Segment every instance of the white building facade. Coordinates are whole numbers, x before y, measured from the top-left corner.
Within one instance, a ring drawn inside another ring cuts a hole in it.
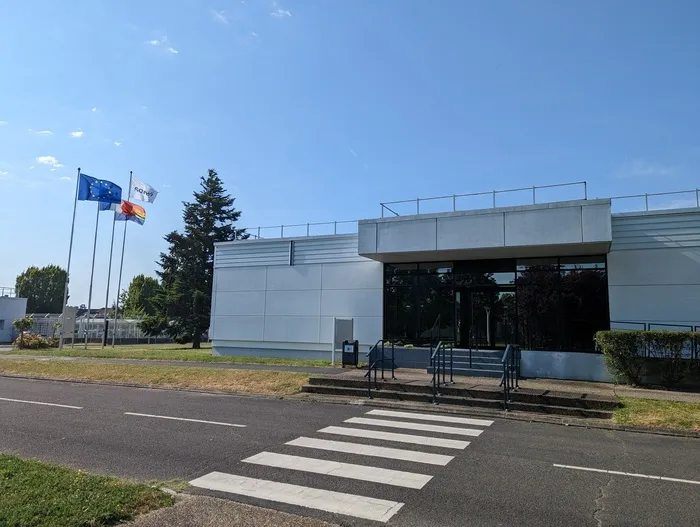
[[[13,342],[15,335],[12,324],[17,319],[24,317],[26,313],[27,299],[13,296],[0,296],[0,343],[5,344]]]
[[[429,330],[437,326],[442,339],[454,340],[457,347],[499,350],[512,343],[521,345],[524,376],[609,380],[601,355],[595,352],[592,338],[596,330],[613,328],[700,329],[700,207],[612,214],[610,199],[582,200],[386,217],[358,221],[356,234],[321,235],[240,240],[216,245],[210,336],[215,354],[329,359],[333,345],[334,318],[352,318],[355,339],[367,347],[384,338],[419,348],[428,344]]]

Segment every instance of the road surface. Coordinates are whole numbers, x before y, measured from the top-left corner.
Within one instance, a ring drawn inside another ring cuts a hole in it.
[[[544,526],[564,525],[667,526],[697,525],[700,514],[700,440],[505,420],[486,421],[429,412],[401,412],[367,407],[21,379],[0,377],[0,451],[57,462],[89,471],[145,479],[181,479],[195,483],[191,491],[309,516],[343,525],[444,526],[521,525]]]

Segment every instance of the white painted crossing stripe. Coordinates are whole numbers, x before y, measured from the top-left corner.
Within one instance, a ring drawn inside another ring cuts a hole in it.
[[[405,418],[428,421],[460,424],[478,426],[483,426],[487,427],[492,425],[495,422],[491,420],[486,420],[469,418],[465,418],[433,414],[423,414],[417,413],[386,410],[372,410],[366,414],[379,416]]]
[[[375,521],[386,522],[400,510],[404,503],[301,486],[239,476],[217,472],[213,472],[190,482],[190,485],[202,488],[298,506]]]
[[[398,428],[414,430],[425,432],[433,432],[474,437],[477,437],[484,431],[475,429],[462,428],[407,422],[365,418],[358,417],[354,417],[343,421],[347,423],[368,425],[391,428]]]
[[[415,489],[421,489],[431,480],[433,476],[422,474],[340,462],[268,452],[264,451],[241,461],[248,463],[307,472],[384,484]]]
[[[700,481],[674,478],[660,476],[648,475],[637,473],[632,473],[619,471],[600,469],[585,467],[556,464],[552,464],[555,468],[563,468],[584,471],[609,474],[614,475],[618,475],[648,479],[665,481],[682,483],[700,485]]]
[[[394,433],[345,427],[330,426],[317,431],[323,433],[383,440],[406,443],[462,450],[468,446],[470,442],[464,441],[406,434]]]
[[[124,412],[125,415],[154,418],[170,420],[174,420],[200,423],[217,425],[224,426],[242,428],[247,426],[245,425],[228,423],[224,422],[219,422],[177,417],[157,415],[138,413],[128,412]]]
[[[0,396],[0,400],[10,402],[22,403],[38,405],[74,409],[78,410],[83,409],[83,407],[51,403],[34,401],[13,399],[9,398],[1,398]]]
[[[455,457],[444,455],[427,453],[415,451],[345,442],[304,437],[287,442],[287,445],[339,452],[357,454],[357,455],[401,460],[434,465],[445,466]]]

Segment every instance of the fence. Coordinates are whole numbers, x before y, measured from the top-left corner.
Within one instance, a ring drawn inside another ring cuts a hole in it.
[[[0,286],[0,297],[15,297],[16,295],[15,288]]]
[[[138,326],[140,319],[118,319],[115,327],[114,319],[108,319],[109,325],[107,338],[110,344],[114,334],[116,343],[122,344],[133,343],[137,344],[142,343],[170,342],[170,338],[165,334],[154,337],[147,336]],[[88,318],[84,316],[77,318],[75,326],[75,342],[83,341],[87,332],[88,341],[95,342],[101,342],[104,335],[104,318]],[[47,337],[51,337],[59,331],[54,329],[55,325],[60,322],[60,314],[47,314],[45,315],[30,315],[34,322],[31,332]]]

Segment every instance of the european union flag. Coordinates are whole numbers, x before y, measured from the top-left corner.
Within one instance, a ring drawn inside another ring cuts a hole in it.
[[[98,201],[105,203],[113,203],[120,204],[122,190],[119,186],[112,182],[95,178],[84,174],[80,174],[78,194],[78,200]]]

